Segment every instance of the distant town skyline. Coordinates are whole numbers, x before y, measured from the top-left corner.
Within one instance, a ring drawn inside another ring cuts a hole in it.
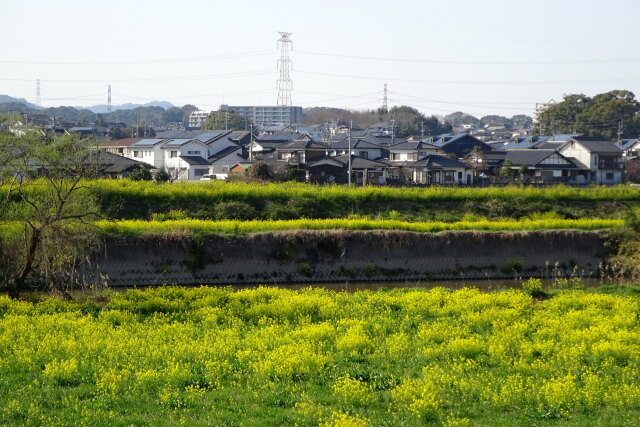
[[[189,103],[208,111],[221,105],[276,105],[277,49],[278,30],[293,33],[292,105],[307,107],[324,106],[361,110],[381,107],[385,82],[388,86],[388,105],[410,105],[427,115],[444,115],[461,110],[479,117],[493,113],[510,117],[517,114],[533,115],[536,103],[562,100],[563,94],[582,93],[590,96],[616,89],[629,90],[640,96],[640,53],[634,48],[640,39],[637,18],[640,14],[640,3],[636,0],[539,1],[531,4],[499,0],[481,2],[466,0],[454,3],[399,0],[394,3],[378,1],[325,1],[215,2],[197,0],[186,3],[139,1],[133,2],[55,1],[33,0],[27,4],[14,0],[4,0],[0,20],[0,35],[5,42],[0,57],[0,93],[36,102],[36,80],[41,79],[41,106],[88,106],[107,103],[107,87],[111,84],[113,105],[166,100],[178,106]]]

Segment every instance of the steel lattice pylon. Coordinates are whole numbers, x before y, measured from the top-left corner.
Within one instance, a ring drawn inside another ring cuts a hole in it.
[[[278,92],[277,105],[282,106],[291,106],[292,104],[291,98],[292,86],[292,81],[290,74],[292,62],[289,56],[289,51],[292,50],[292,40],[290,39],[291,33],[285,32],[279,32],[281,37],[278,40],[278,47],[280,51],[280,57],[278,61],[279,77],[277,81],[277,88]]]

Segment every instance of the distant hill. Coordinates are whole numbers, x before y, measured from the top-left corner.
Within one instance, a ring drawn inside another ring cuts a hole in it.
[[[131,110],[140,107],[148,107],[152,106],[161,107],[166,110],[170,108],[175,107],[172,103],[165,101],[154,101],[144,104],[138,104],[128,103],[120,105],[116,105],[112,106],[112,111],[121,110]],[[108,106],[105,104],[86,107],[75,107],[79,109],[81,108],[89,110],[97,114],[103,114],[108,112]]]
[[[44,108],[34,104],[30,103],[26,100],[23,98],[15,98],[8,95],[0,95],[0,104],[10,103],[15,104],[19,104],[17,103],[23,104],[27,107],[32,109],[41,110]]]

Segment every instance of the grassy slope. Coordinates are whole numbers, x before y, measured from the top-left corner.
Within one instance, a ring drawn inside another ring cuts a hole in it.
[[[67,301],[46,298],[35,302],[16,302],[0,296],[0,424],[174,425],[179,423],[225,425],[313,425],[343,421],[367,421],[372,425],[530,425],[544,423],[568,425],[632,425],[640,416],[640,331],[637,314],[640,308],[639,298],[578,291],[563,292],[541,303],[518,291],[483,293],[469,289],[450,293],[444,289],[338,293],[322,290],[289,291],[271,288],[237,291],[212,288],[162,288]]]
[[[293,230],[303,229],[308,230],[323,230],[332,229],[355,230],[401,230],[419,232],[436,232],[448,230],[507,231],[522,231],[564,229],[593,230],[609,229],[622,226],[623,220],[587,219],[572,220],[556,219],[535,220],[471,221],[463,221],[450,223],[440,222],[409,222],[394,220],[340,219],[322,219],[314,220],[310,219],[269,221],[256,220],[250,221],[211,221],[188,219],[186,220],[149,221],[101,221],[98,225],[104,233],[115,235],[162,235],[191,233],[200,235],[213,234],[243,234],[259,232]]]

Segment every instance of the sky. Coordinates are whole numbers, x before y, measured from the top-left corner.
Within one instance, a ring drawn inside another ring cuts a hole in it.
[[[616,89],[630,90],[640,97],[640,25],[640,0],[547,0],[525,1],[479,0],[313,1],[192,0],[184,2],[149,1],[39,0],[2,0],[0,7],[0,93],[36,102],[36,82],[39,78],[42,107],[107,104],[107,87],[111,85],[113,105],[167,100],[177,106],[192,104],[203,110],[215,110],[221,105],[277,105],[278,32],[290,32],[293,43],[291,78],[293,82],[292,104],[304,107],[326,106],[362,110],[382,107],[385,82],[388,88],[388,105],[409,105],[428,115],[445,115],[459,110],[478,116],[532,114],[536,103],[562,100],[564,94],[581,93],[590,96]]]

